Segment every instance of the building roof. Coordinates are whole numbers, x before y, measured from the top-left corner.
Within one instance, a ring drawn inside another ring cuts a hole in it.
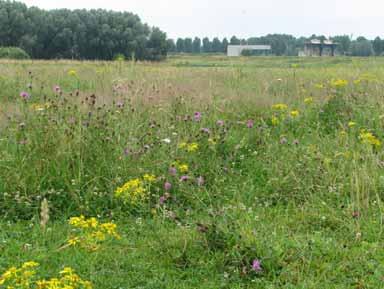
[[[228,45],[228,48],[231,49],[249,50],[271,50],[271,46],[269,45]]]
[[[306,43],[306,44],[319,45],[321,44],[326,45],[337,45],[337,43],[335,43],[331,40],[327,40],[327,39],[322,42],[321,40],[317,39],[312,39],[307,42]]]

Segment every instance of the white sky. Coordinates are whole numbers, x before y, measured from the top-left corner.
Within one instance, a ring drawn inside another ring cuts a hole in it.
[[[139,15],[142,20],[152,26],[157,26],[167,33],[169,38],[202,36],[214,37],[230,37],[234,35],[243,38],[254,36],[260,36],[270,33],[285,33],[297,36],[309,36],[313,34],[323,34],[327,36],[341,34],[347,34],[356,37],[361,35],[371,38],[378,36],[384,37],[383,17],[384,13],[384,0],[256,0],[109,0],[67,0],[63,1],[43,0],[23,0],[29,6],[36,6],[47,9],[62,8],[74,9],[79,8],[102,8],[112,10],[122,10],[132,12]]]

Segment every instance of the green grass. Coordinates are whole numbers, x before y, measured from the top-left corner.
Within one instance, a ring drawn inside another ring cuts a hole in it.
[[[0,211],[0,273],[31,260],[40,263],[39,278],[52,278],[65,267],[72,267],[83,279],[91,281],[95,288],[261,288],[381,288],[384,281],[383,228],[384,146],[370,143],[384,140],[384,108],[382,102],[384,67],[382,58],[283,58],[263,57],[230,59],[217,56],[203,57],[182,56],[159,64],[146,63],[10,61],[0,62]],[[122,238],[105,241],[96,252],[65,245],[74,232],[68,223],[68,218],[82,214],[106,222],[114,221]],[[145,174],[154,174],[157,178],[152,184],[144,183],[145,199],[133,204],[127,199],[116,197],[115,190],[130,180],[141,177]],[[43,198],[48,199],[50,219],[44,230],[40,225],[40,210]],[[188,165],[190,171],[173,175],[168,171],[176,162]],[[199,144],[198,150],[190,153],[178,145],[183,142]],[[252,261],[261,260],[262,272],[252,271]],[[270,107],[277,103],[286,103],[289,109],[281,111]],[[340,79],[348,80],[346,87],[336,87],[333,82]],[[168,196],[163,186],[166,181],[173,184]],[[24,90],[32,97],[25,101],[18,95]],[[201,120],[194,121],[194,112],[201,112]],[[188,175],[189,181],[180,182],[181,175]],[[299,110],[297,118],[290,115],[293,110]],[[53,92],[56,85],[60,86],[61,93]],[[69,70],[76,70],[76,75],[68,75]],[[314,103],[305,102],[310,96]],[[253,127],[247,127],[252,119]]]

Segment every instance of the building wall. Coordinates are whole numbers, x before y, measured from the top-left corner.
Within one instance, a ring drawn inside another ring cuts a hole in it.
[[[267,45],[228,45],[227,50],[227,56],[232,57],[237,57],[241,56],[242,51],[245,50],[252,50],[265,51],[269,51],[271,50],[271,46]]]

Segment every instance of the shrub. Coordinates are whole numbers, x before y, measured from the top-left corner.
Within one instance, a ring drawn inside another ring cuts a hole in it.
[[[30,59],[30,57],[27,52],[26,53],[23,49],[16,47],[0,47],[0,60],[1,58],[10,59]]]

